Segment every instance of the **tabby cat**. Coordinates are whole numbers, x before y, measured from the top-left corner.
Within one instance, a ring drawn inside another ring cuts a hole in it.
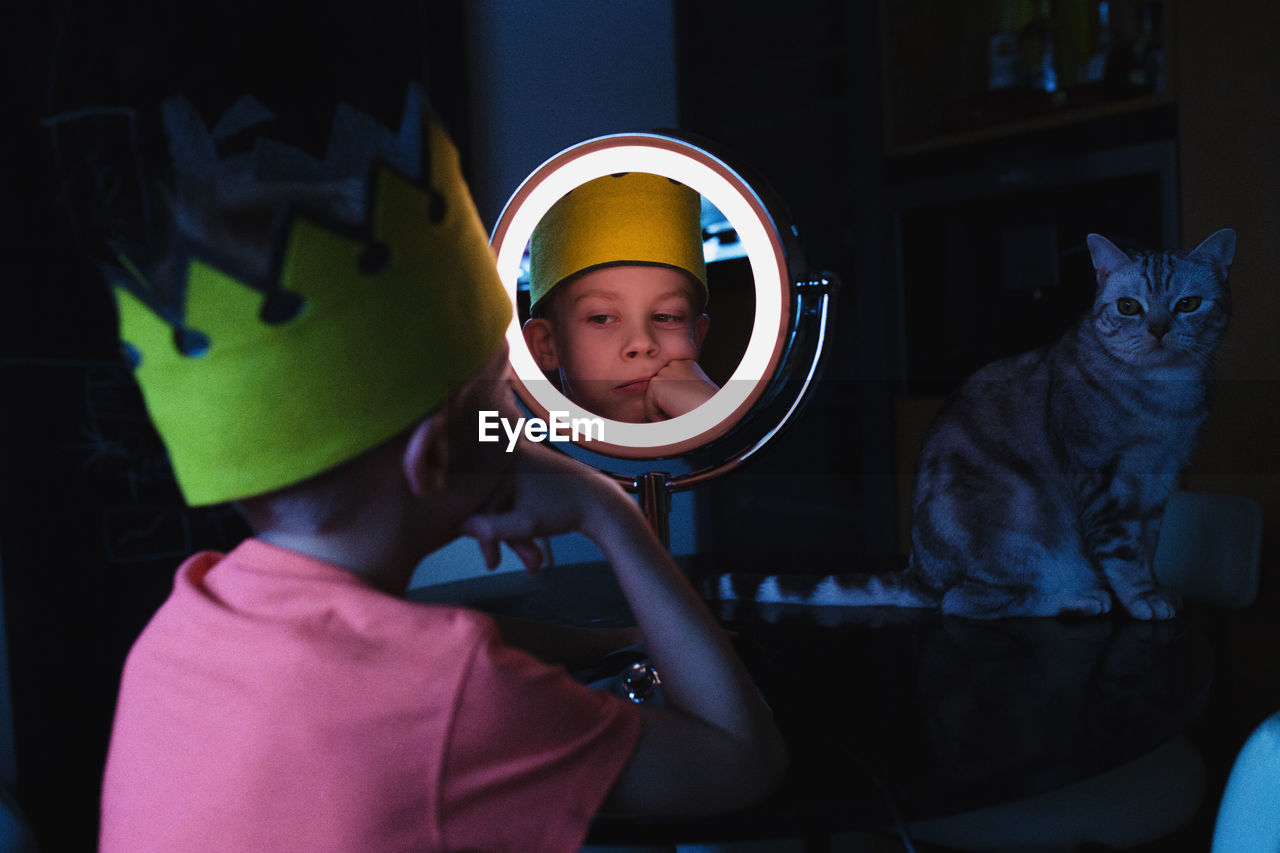
[[[727,575],[715,581],[709,597],[787,603],[940,608],[945,613],[978,618],[1108,613],[1115,598],[1133,618],[1169,619],[1180,604],[1175,592],[1157,586],[1152,565],[1164,506],[1190,456],[1196,435],[1206,417],[1213,378],[1214,355],[1226,329],[1231,307],[1226,275],[1235,251],[1235,231],[1223,228],[1191,251],[1125,253],[1100,234],[1086,239],[1098,282],[1094,305],[1056,344],[990,364],[966,380],[940,413],[925,439],[914,492],[911,554],[904,572],[875,575],[833,575],[800,583],[791,576],[755,578]]]

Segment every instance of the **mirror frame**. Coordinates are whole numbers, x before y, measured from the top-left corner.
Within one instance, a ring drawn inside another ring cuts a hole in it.
[[[628,460],[659,459],[693,451],[728,433],[754,407],[778,369],[790,332],[792,314],[791,285],[783,237],[765,201],[735,169],[706,149],[679,138],[655,133],[626,133],[597,137],[567,148],[538,167],[512,195],[495,226],[491,240],[501,278],[513,305],[513,318],[507,332],[516,393],[532,415],[548,421],[552,411],[571,418],[600,418],[569,400],[539,369],[525,343],[516,297],[522,257],[536,224],[563,194],[592,179],[621,172],[656,173],[688,185],[723,214],[742,239],[753,276],[756,297],[754,324],[744,355],[721,391],[695,410],[667,421],[639,424],[604,419],[603,437],[574,443],[593,454]]]

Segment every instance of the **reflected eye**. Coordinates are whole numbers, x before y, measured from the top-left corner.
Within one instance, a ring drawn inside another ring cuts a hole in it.
[[[1141,307],[1137,300],[1128,297],[1124,297],[1117,300],[1116,305],[1120,314],[1127,316],[1133,316],[1141,313]]]
[[[1175,311],[1185,313],[1192,312],[1199,308],[1202,302],[1201,296],[1191,296],[1179,299],[1175,304]]]
[[[661,313],[655,313],[652,317],[653,321],[661,324],[678,323],[683,321],[683,317],[677,314]]]

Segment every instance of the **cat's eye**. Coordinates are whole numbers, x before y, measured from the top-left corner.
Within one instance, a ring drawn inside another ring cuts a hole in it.
[[[1202,302],[1202,298],[1198,296],[1191,296],[1179,299],[1175,304],[1175,311],[1185,313],[1192,312],[1198,309]]]
[[[1133,316],[1141,313],[1141,304],[1136,300],[1128,297],[1124,297],[1117,300],[1116,305],[1120,314],[1127,316]]]

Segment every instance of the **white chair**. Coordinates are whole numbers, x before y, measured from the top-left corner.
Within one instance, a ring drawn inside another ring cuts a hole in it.
[[[1219,607],[1235,609],[1251,606],[1257,594],[1262,533],[1262,507],[1255,501],[1243,496],[1182,491],[1173,493],[1166,507],[1154,562],[1155,573],[1161,583],[1179,592],[1188,599]]]
[[[1213,836],[1212,853],[1280,853],[1280,711],[1261,723],[1248,739],[1234,762],[1219,808]]]

